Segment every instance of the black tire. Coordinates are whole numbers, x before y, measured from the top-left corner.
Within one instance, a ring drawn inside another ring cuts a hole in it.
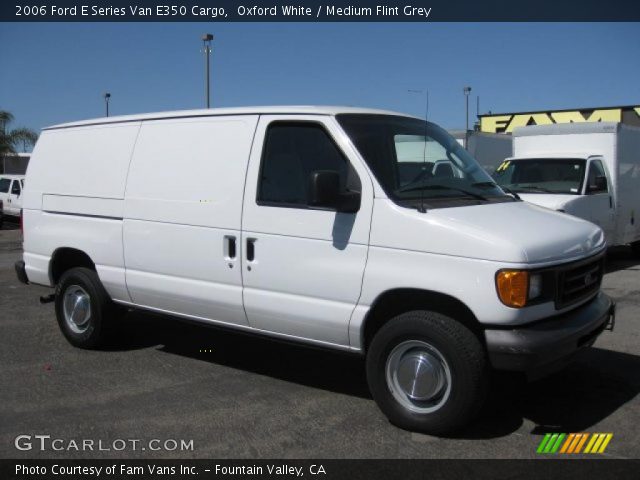
[[[469,422],[484,402],[487,386],[488,376],[486,355],[482,344],[470,330],[453,319],[441,314],[427,311],[411,311],[393,318],[378,331],[372,341],[367,354],[366,362],[367,378],[370,390],[379,407],[392,423],[401,428],[436,435],[451,434]],[[417,365],[409,363],[420,353],[424,359],[424,352],[445,362],[437,362],[442,368],[440,372],[445,373],[447,388],[442,387],[430,398],[421,402],[411,398],[403,391],[400,382],[394,383],[394,378],[399,380],[401,368],[392,365]],[[398,363],[393,362],[403,350],[408,348],[407,352]],[[387,374],[387,367],[393,372],[397,372],[396,376]]]
[[[636,257],[640,257],[640,241],[638,241],[630,244],[632,251],[632,252]]]
[[[78,348],[93,349],[105,345],[109,339],[119,315],[119,311],[106,292],[96,272],[87,268],[80,267],[70,269],[63,274],[56,288],[55,308],[57,320],[61,331],[70,343]],[[73,302],[71,296],[75,292],[82,296],[86,293],[89,299],[90,308],[81,308],[87,305],[80,303],[81,307],[80,313],[87,312],[88,318],[80,327],[74,322],[65,318],[65,299],[69,293],[68,311]]]

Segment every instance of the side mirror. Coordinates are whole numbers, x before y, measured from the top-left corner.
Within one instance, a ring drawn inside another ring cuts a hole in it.
[[[309,205],[315,207],[334,209],[339,212],[348,213],[354,213],[358,211],[360,206],[360,193],[354,192],[340,193],[340,177],[338,171],[320,170],[311,172],[309,191]]]
[[[588,193],[594,193],[603,192],[607,190],[607,181],[605,176],[596,176],[593,184],[589,185],[588,188]]]

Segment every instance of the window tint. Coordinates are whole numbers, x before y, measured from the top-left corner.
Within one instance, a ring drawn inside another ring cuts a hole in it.
[[[21,191],[21,188],[19,180],[14,180],[12,185],[11,192],[11,193],[16,195],[20,195]]]
[[[603,166],[600,160],[595,160],[591,162],[589,169],[587,188],[589,193],[599,193],[608,192],[608,188],[606,180],[606,177]]]
[[[310,173],[317,170],[330,170],[339,172],[341,191],[360,191],[359,179],[344,156],[325,130],[319,125],[311,123],[273,123],[267,131],[262,161],[260,181],[258,188],[258,202],[291,206],[308,206]]]
[[[0,180],[0,193],[8,193],[11,182],[11,180],[9,179],[3,178],[1,179]]]

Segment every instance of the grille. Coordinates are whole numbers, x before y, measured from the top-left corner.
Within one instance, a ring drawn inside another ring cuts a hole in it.
[[[604,254],[594,259],[590,259],[572,264],[561,270],[558,277],[558,289],[556,303],[556,309],[564,308],[580,301],[594,294],[599,290],[604,272]]]

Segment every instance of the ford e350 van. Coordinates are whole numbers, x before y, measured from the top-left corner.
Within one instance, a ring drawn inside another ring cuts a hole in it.
[[[579,348],[591,345],[604,329],[613,325],[613,302],[599,290],[604,269],[605,242],[601,228],[580,219],[523,202],[502,190],[458,143],[437,125],[401,114],[367,109],[289,106],[201,110],[106,118],[45,128],[33,152],[23,195],[24,259],[15,265],[21,281],[55,288],[55,312],[62,332],[73,345],[89,349],[103,343],[122,307],[144,309],[198,321],[366,355],[367,379],[374,399],[394,425],[431,433],[447,433],[465,424],[481,404],[489,368],[528,372],[546,371],[564,363]]]

